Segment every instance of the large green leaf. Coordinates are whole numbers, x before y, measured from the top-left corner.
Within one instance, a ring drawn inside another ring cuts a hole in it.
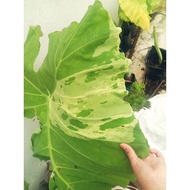
[[[158,11],[165,9],[165,5],[166,1],[164,0],[118,0],[119,4],[119,18],[120,18],[125,21],[129,21],[133,23],[138,26],[147,31],[149,31],[150,25],[150,21],[151,17],[149,15]]]
[[[71,190],[107,190],[116,185],[126,186],[130,180],[134,180],[135,177],[130,165],[129,161],[124,153],[119,147],[120,142],[129,143],[137,152],[140,157],[144,158],[149,152],[147,141],[140,128],[138,121],[134,116],[132,107],[122,99],[126,94],[124,86],[123,76],[127,71],[131,61],[119,52],[119,34],[122,30],[116,27],[110,18],[107,12],[99,1],[95,1],[94,5],[90,6],[87,12],[80,23],[73,22],[69,27],[65,28],[61,31],[52,32],[49,36],[49,47],[48,52],[40,68],[36,73],[33,69],[34,62],[40,49],[39,37],[43,36],[39,26],[35,26],[30,27],[27,38],[25,42],[24,71],[24,103],[25,117],[30,118],[37,116],[40,121],[41,125],[39,132],[34,133],[32,137],[33,152],[35,157],[45,160],[51,160],[51,166],[52,174],[49,185],[50,189]]]

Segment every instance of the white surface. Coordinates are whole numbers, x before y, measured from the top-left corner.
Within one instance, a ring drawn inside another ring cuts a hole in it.
[[[40,188],[39,183],[43,180],[46,170],[47,167],[46,162],[40,160],[32,156],[33,153],[31,147],[31,137],[34,132],[39,128],[39,122],[35,119],[24,119],[24,179],[28,184],[29,182],[29,190],[40,190]]]
[[[142,109],[138,112],[135,112],[135,117],[139,120],[140,126],[145,136],[146,137],[151,148],[156,148],[162,152],[165,157],[166,145],[166,94],[159,94],[150,99],[151,104],[151,108],[149,109]]]

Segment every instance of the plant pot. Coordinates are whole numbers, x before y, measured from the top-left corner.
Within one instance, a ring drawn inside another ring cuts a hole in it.
[[[165,80],[166,78],[166,50],[161,48],[160,48],[162,55],[163,59],[161,64],[159,66],[159,58],[157,53],[156,50],[155,46],[152,46],[147,53],[146,58],[145,56],[146,73],[146,77],[151,80]]]

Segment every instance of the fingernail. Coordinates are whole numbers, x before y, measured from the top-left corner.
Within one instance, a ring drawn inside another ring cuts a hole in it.
[[[126,145],[122,143],[121,145],[120,143],[120,147],[124,150],[126,147]]]

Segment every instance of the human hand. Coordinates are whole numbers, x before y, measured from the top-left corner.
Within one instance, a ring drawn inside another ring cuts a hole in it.
[[[129,159],[133,170],[135,175],[140,186],[143,190],[166,190],[166,167],[165,160],[162,154],[158,150],[154,149],[150,149],[150,153],[149,156],[144,159],[143,160],[138,157],[132,147],[126,144],[121,143],[120,146],[125,152],[127,155]]]

